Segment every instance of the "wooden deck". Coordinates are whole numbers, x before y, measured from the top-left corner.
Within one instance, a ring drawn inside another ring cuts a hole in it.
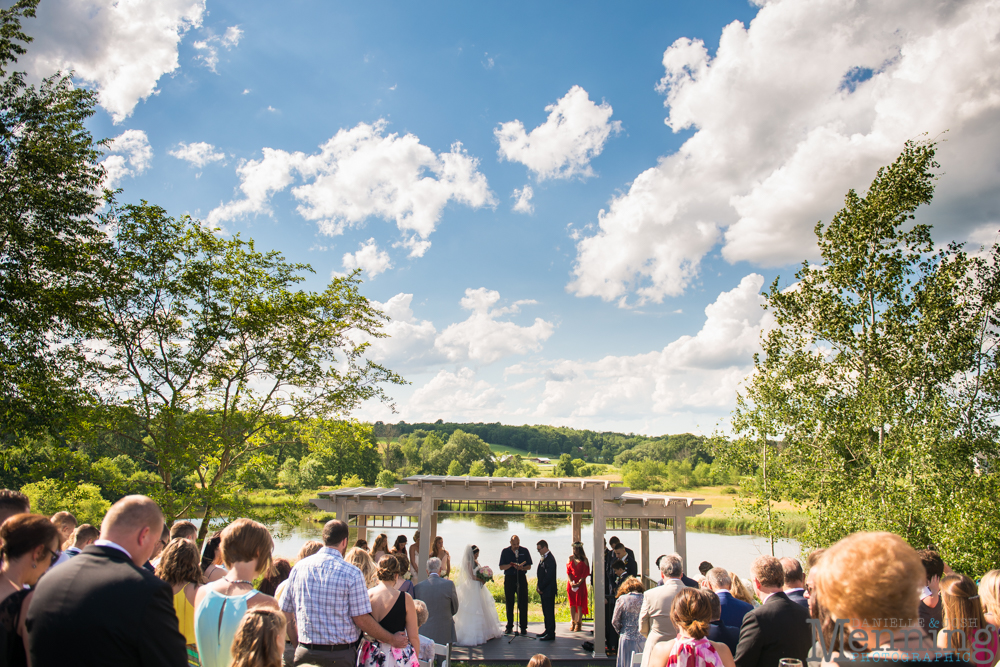
[[[602,656],[596,657],[582,648],[583,641],[593,642],[594,638],[591,633],[592,623],[584,623],[584,632],[569,632],[570,623],[557,623],[555,641],[540,641],[523,637],[504,636],[475,647],[453,646],[452,660],[476,664],[507,665],[525,665],[532,656],[538,653],[548,656],[553,665],[562,665],[562,667],[592,665],[604,667],[616,665],[616,659]],[[544,630],[543,623],[529,623],[528,629],[529,635],[533,637]]]

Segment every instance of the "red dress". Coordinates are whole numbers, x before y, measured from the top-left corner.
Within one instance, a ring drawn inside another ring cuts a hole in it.
[[[582,607],[584,615],[589,613],[588,602],[588,593],[585,578],[590,575],[590,570],[588,564],[583,561],[575,561],[571,559],[567,565],[567,575],[570,581],[579,580],[583,580],[574,592],[571,582],[567,584],[567,595],[570,607]]]

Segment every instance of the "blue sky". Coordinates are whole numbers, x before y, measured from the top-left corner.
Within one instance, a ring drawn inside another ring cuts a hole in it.
[[[36,77],[60,68],[76,70],[78,83],[98,89],[102,106],[90,124],[95,136],[117,138],[107,157],[109,176],[129,200],[147,199],[178,215],[188,213],[315,267],[308,286],[319,290],[334,273],[362,267],[365,293],[393,316],[391,341],[373,346],[374,356],[413,383],[394,391],[399,415],[369,404],[360,418],[541,423],[655,434],[723,428],[767,320],[760,308],[760,289],[813,255],[812,226],[836,211],[848,187],[864,188],[879,165],[890,162],[910,137],[945,136],[937,203],[923,215],[941,240],[993,241],[998,224],[999,3],[903,1],[868,4],[839,1],[584,3],[384,3],[42,0],[38,18],[25,26],[37,39],[23,65]]]

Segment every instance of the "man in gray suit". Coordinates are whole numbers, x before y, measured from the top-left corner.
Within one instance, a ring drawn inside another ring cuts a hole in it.
[[[428,621],[420,629],[422,634],[439,644],[454,643],[456,639],[455,626],[453,617],[459,609],[459,603],[455,584],[449,580],[439,577],[441,559],[432,557],[427,560],[428,579],[415,585],[414,598],[422,601],[426,604],[429,614]]]
[[[658,642],[674,639],[678,633],[670,618],[671,605],[678,592],[686,587],[681,578],[683,571],[683,562],[678,554],[670,554],[661,559],[660,568],[664,584],[647,590],[644,594],[639,617],[640,631],[647,638],[643,655],[642,667],[646,667],[653,648]]]

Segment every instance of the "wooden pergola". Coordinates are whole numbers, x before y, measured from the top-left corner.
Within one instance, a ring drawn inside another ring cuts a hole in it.
[[[431,544],[436,536],[439,515],[450,513],[571,515],[573,540],[580,541],[584,516],[593,519],[594,553],[593,583],[595,591],[594,620],[594,651],[603,655],[605,614],[603,599],[605,571],[595,563],[603,561],[603,554],[598,552],[609,529],[613,533],[632,531],[640,532],[639,570],[645,581],[649,580],[649,530],[672,530],[675,550],[683,560],[687,571],[686,542],[686,517],[700,514],[711,506],[697,503],[704,499],[633,493],[619,482],[589,479],[465,477],[419,475],[406,478],[393,488],[346,488],[325,492],[311,502],[320,509],[335,513],[338,519],[357,526],[359,539],[367,539],[367,529],[386,527],[386,517],[415,517],[422,538],[419,545],[419,563],[427,563]],[[418,582],[426,577],[425,569],[417,566]]]

